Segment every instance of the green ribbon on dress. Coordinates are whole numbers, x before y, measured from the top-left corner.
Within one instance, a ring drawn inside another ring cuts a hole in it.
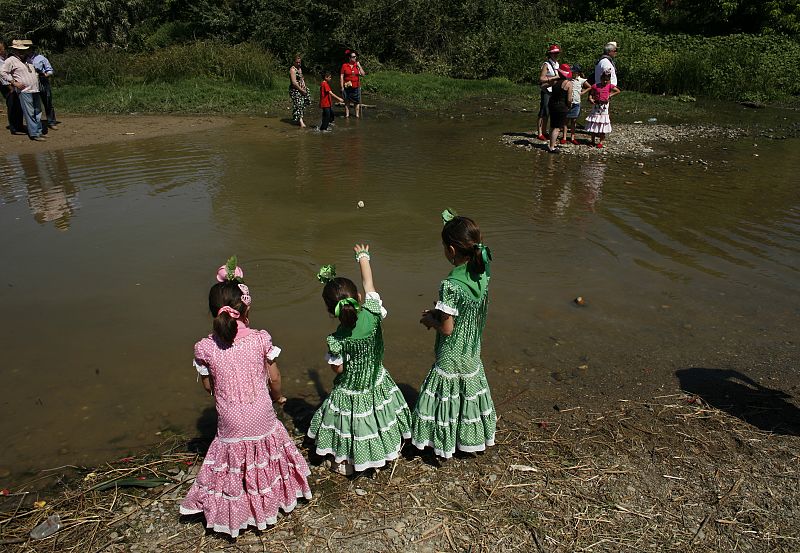
[[[468,262],[454,268],[447,277],[448,280],[457,284],[463,289],[472,295],[476,300],[482,297],[488,285],[488,270],[478,275],[468,270]]]
[[[334,316],[338,317],[340,316],[341,308],[347,305],[351,305],[356,311],[360,311],[360,306],[358,302],[355,298],[349,297],[341,300],[336,304],[334,312]]]

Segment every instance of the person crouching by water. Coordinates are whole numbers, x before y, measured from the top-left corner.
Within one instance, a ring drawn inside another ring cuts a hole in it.
[[[548,140],[544,133],[546,129],[549,116],[549,99],[552,92],[552,83],[558,79],[557,71],[559,66],[557,59],[560,52],[560,48],[558,44],[553,44],[548,47],[547,53],[548,57],[541,67],[540,74],[540,108],[538,116],[537,137],[540,140]]]
[[[194,345],[194,366],[205,390],[213,396],[218,417],[217,431],[194,482],[180,506],[180,514],[185,515],[203,513],[208,528],[237,537],[240,531],[252,525],[261,531],[277,523],[279,510],[289,513],[295,508],[300,498],[312,499],[308,481],[309,469],[305,460],[274,411],[273,402],[282,405],[287,401],[281,392],[281,377],[276,360],[281,351],[273,342],[268,331],[250,328],[249,319],[252,296],[234,256],[216,271],[216,282],[209,291],[208,304],[213,321],[213,332]]]
[[[558,153],[556,146],[558,142],[560,132],[566,127],[567,115],[572,106],[573,94],[572,72],[569,64],[561,64],[557,71],[558,78],[552,84],[552,92],[549,99],[548,109],[550,114],[550,123],[551,129],[548,150],[551,153]],[[566,143],[565,138],[561,143]]]
[[[341,67],[340,74],[340,84],[345,106],[345,117],[349,117],[349,103],[352,102],[355,107],[355,116],[359,119],[361,111],[361,98],[360,77],[365,76],[365,72],[357,58],[357,52],[346,50],[346,59]]]
[[[612,131],[609,109],[610,103],[610,98],[621,92],[619,88],[611,83],[612,72],[606,69],[603,73],[599,84],[594,84],[588,90],[590,97],[590,101],[593,105],[592,111],[586,120],[586,131],[592,134],[591,145],[594,146],[599,136],[599,141],[595,146],[602,149],[605,136]]]
[[[41,117],[39,94],[39,81],[38,76],[32,65],[28,61],[28,52],[29,46],[15,40],[11,47],[11,54],[3,63],[0,73],[0,78],[9,83],[17,96],[20,104],[27,128],[27,132],[30,139],[36,141],[44,141]]]
[[[296,54],[294,58],[294,62],[289,71],[290,81],[289,92],[292,103],[292,113],[293,121],[298,124],[301,129],[306,127],[303,119],[306,106],[310,105],[311,99],[302,72],[302,55]]]
[[[333,94],[330,85],[332,78],[332,73],[329,69],[324,72],[324,78],[320,85],[320,101],[319,105],[322,110],[322,122],[319,128],[320,131],[327,131],[329,126],[333,120],[333,115],[332,98],[333,98],[340,102],[345,102],[342,98]]]

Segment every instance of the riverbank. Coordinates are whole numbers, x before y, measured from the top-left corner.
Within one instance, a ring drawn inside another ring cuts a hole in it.
[[[440,465],[433,459],[411,452],[391,467],[347,480],[324,469],[313,456],[311,481],[314,497],[265,532],[248,531],[234,541],[205,531],[201,517],[178,517],[177,508],[202,460],[179,438],[155,453],[122,459],[97,468],[62,467],[41,473],[57,483],[45,492],[25,493],[33,487],[23,486],[1,499],[0,541],[11,551],[242,551],[295,550],[390,551],[686,551],[796,551],[800,532],[800,440],[795,422],[775,433],[761,432],[736,416],[706,404],[700,397],[681,393],[640,401],[621,400],[612,408],[601,411],[579,407],[554,411],[544,419],[517,408],[500,419],[496,446],[482,455],[460,457]],[[43,541],[27,540],[29,530],[54,512],[60,514],[64,529]],[[127,487],[139,478],[162,485],[151,488]],[[300,432],[294,428],[297,443],[303,442]],[[116,479],[126,488],[107,484]]]

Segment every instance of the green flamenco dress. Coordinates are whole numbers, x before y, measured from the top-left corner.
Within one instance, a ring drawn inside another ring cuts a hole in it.
[[[316,453],[320,455],[333,455],[336,463],[345,461],[352,464],[357,471],[381,467],[398,457],[404,439],[410,438],[410,411],[401,392],[383,365],[384,348],[381,325],[385,313],[378,293],[368,293],[353,330],[341,326],[328,338],[328,363],[334,365],[343,365],[343,371],[335,378],[333,389],[312,418],[308,434],[316,443]]]
[[[435,347],[436,360],[422,385],[412,419],[412,443],[419,449],[432,447],[436,455],[448,459],[458,450],[469,452],[482,451],[495,444],[496,414],[481,359],[481,337],[487,316],[489,272],[478,275],[470,273],[465,264],[453,269],[450,274],[441,284],[436,310],[449,314],[454,318],[454,329],[449,337],[437,332]]]

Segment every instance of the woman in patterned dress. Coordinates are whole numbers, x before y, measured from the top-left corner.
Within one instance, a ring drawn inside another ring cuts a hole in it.
[[[332,471],[347,475],[370,468],[379,468],[398,457],[404,440],[410,437],[410,413],[405,400],[396,384],[383,366],[384,349],[381,322],[387,313],[373,284],[368,245],[357,245],[353,248],[360,268],[365,295],[364,302],[352,280],[335,276],[334,267],[329,265],[323,267],[317,277],[326,284],[322,295],[329,313],[339,319],[340,323],[336,331],[327,337],[328,350],[327,361],[336,375],[332,391],[314,415],[307,435],[315,441],[317,454],[333,456]]]
[[[445,256],[455,267],[441,283],[438,300],[434,309],[425,311],[420,322],[429,329],[434,328],[437,332],[435,347],[436,360],[422,385],[412,419],[412,442],[419,450],[431,446],[436,455],[446,459],[452,457],[456,450],[467,452],[483,451],[486,447],[494,445],[496,415],[481,359],[481,336],[486,321],[491,254],[488,248],[483,245],[479,227],[470,218],[457,216],[448,209],[441,215],[445,221],[442,236]]]
[[[301,128],[306,128],[303,118],[305,107],[311,104],[311,98],[304,80],[301,66],[302,64],[302,57],[298,53],[294,59],[294,63],[290,68],[289,73],[290,79],[289,92],[292,103],[292,110],[293,122],[298,123]]]
[[[208,528],[237,537],[240,531],[252,525],[261,530],[276,523],[279,509],[287,513],[293,510],[299,497],[312,498],[307,478],[310,473],[306,462],[281,422],[277,419],[272,403],[287,401],[281,394],[280,375],[276,361],[281,349],[272,344],[271,337],[266,331],[249,329],[248,317],[251,300],[248,287],[243,283],[243,274],[234,257],[217,271],[217,281],[209,293],[209,305],[213,318],[213,333],[195,344],[194,364],[207,391],[214,396],[218,419],[217,433],[209,448],[195,481],[179,508],[182,515],[203,513]]]

